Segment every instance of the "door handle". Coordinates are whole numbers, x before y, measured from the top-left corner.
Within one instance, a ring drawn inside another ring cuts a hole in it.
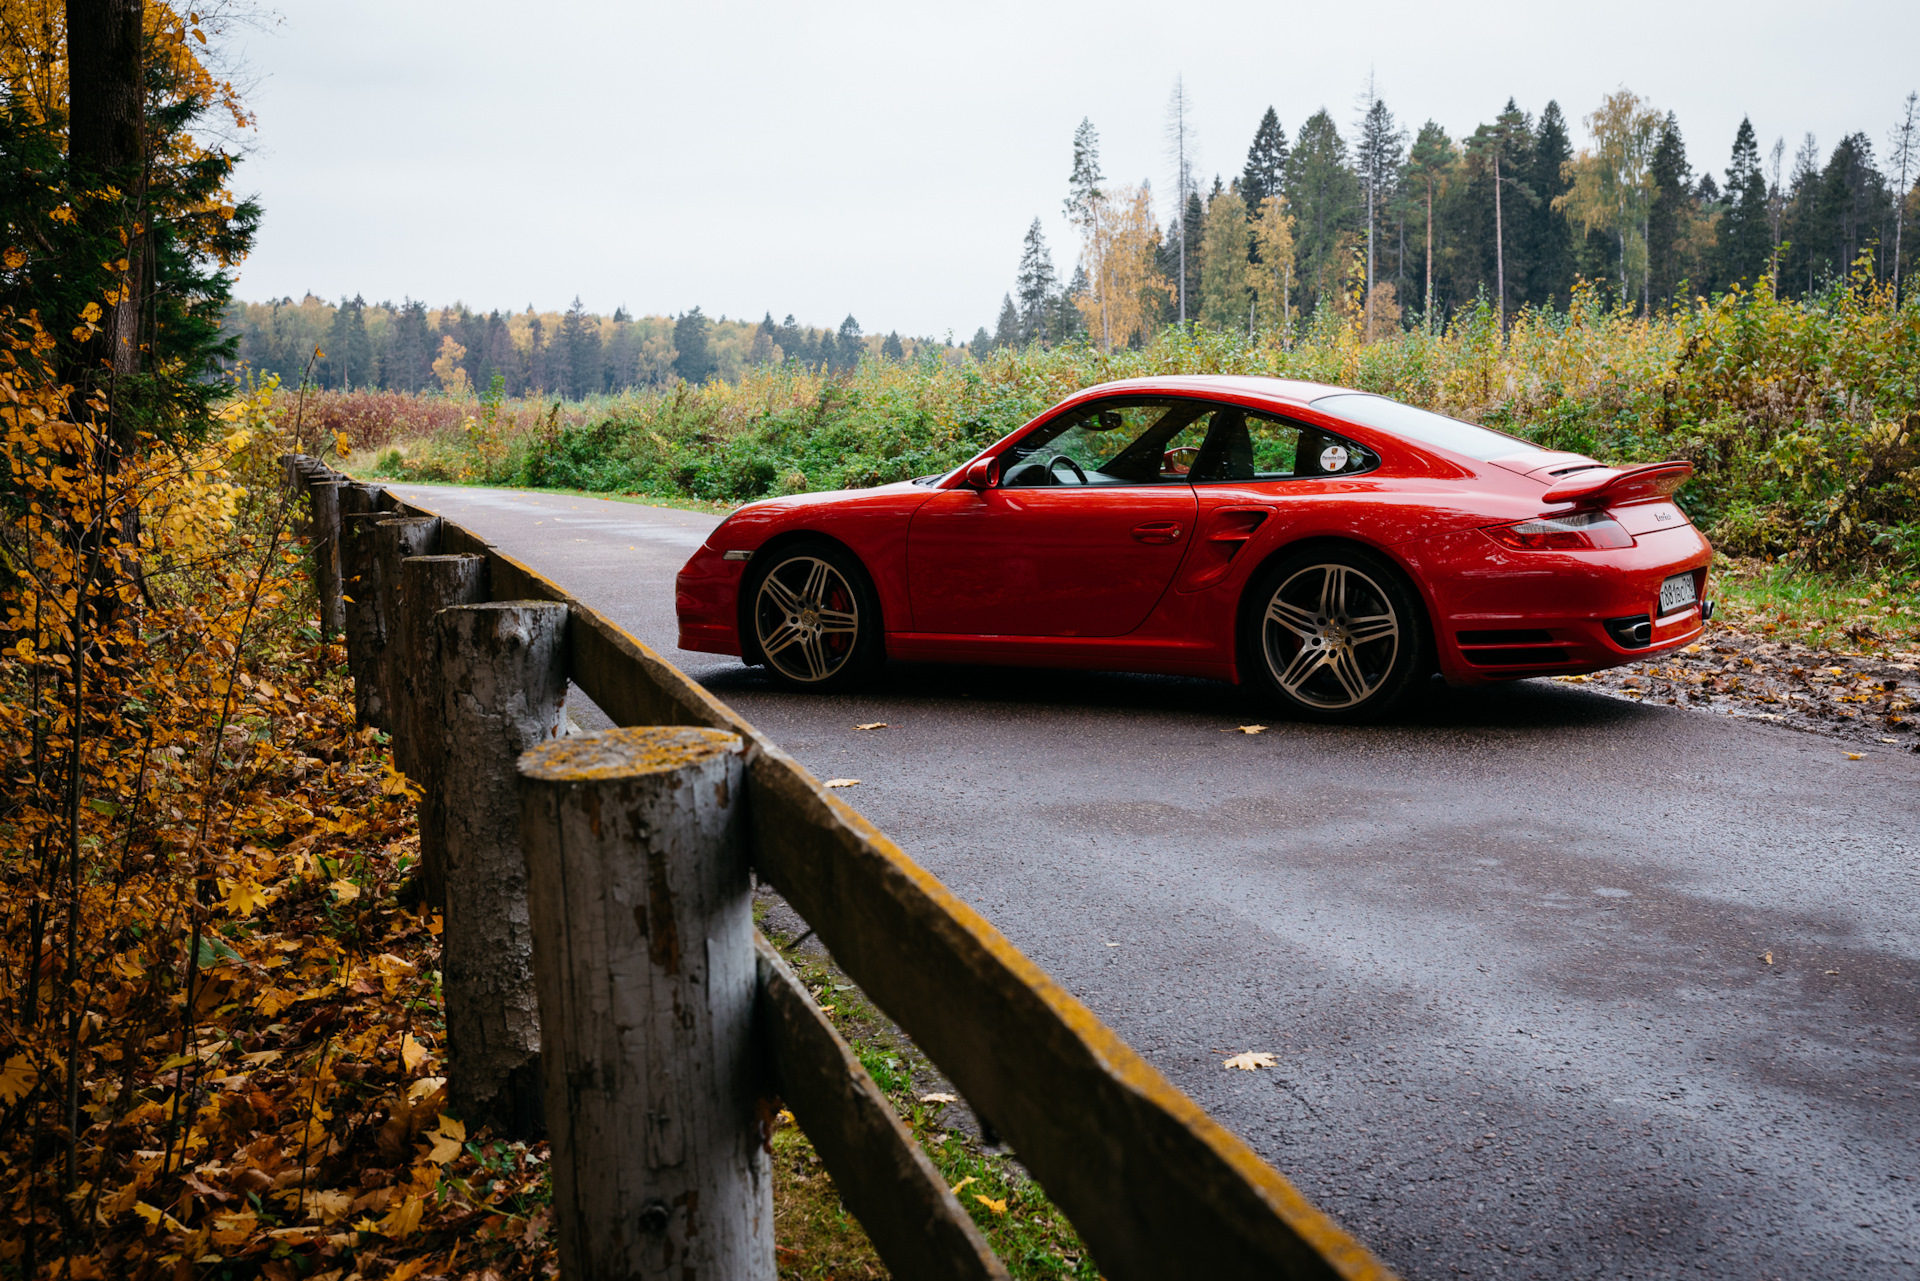
[[[1170,544],[1178,541],[1183,531],[1181,523],[1170,521],[1156,521],[1141,524],[1134,527],[1130,534],[1135,540],[1143,543],[1161,545]]]

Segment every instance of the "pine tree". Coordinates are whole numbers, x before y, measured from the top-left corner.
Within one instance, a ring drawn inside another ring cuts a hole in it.
[[[1529,122],[1511,97],[1494,124],[1479,126],[1467,142],[1467,153],[1477,172],[1475,176],[1490,186],[1493,218],[1492,257],[1497,308],[1503,333],[1507,316],[1515,304],[1510,287],[1524,279],[1524,263],[1514,254],[1515,271],[1511,279],[1507,272],[1509,253],[1507,210],[1512,205],[1516,214],[1529,214],[1536,198],[1523,178],[1530,166],[1533,139]]]
[[[776,359],[777,348],[775,336],[777,329],[768,310],[761,323],[757,327],[747,355],[747,364],[752,365],[762,365],[774,363]]]
[[[895,360],[904,359],[905,355],[904,345],[897,331],[890,331],[881,347],[881,355],[885,358]]]
[[[714,365],[710,344],[710,323],[697,305],[677,318],[674,329],[674,371],[689,384],[698,385],[705,383],[712,376]]]
[[[1184,307],[1176,306],[1176,315],[1182,322],[1197,317],[1204,262],[1205,207],[1197,190],[1188,194],[1180,222],[1174,257],[1177,269],[1185,274],[1176,280],[1176,305],[1181,297],[1186,300]]]
[[[1074,134],[1072,167],[1069,178],[1069,194],[1062,204],[1066,215],[1076,227],[1085,227],[1095,216],[1104,178],[1100,168],[1098,134],[1089,119],[1083,118]]]
[[[1240,180],[1241,195],[1250,213],[1257,212],[1268,196],[1282,194],[1288,153],[1287,137],[1273,107],[1269,106],[1260,121],[1248,152],[1246,164]]]
[[[976,361],[983,361],[991,354],[994,345],[992,337],[984,327],[979,327],[972,340],[967,344],[969,351]]]
[[[408,298],[395,313],[388,326],[386,348],[380,363],[380,383],[386,389],[418,393],[430,384],[436,344],[431,340],[425,304]]]
[[[806,333],[797,324],[794,316],[790,312],[774,332],[773,340],[780,349],[785,360],[809,364],[811,359],[806,352]]]
[[[1058,282],[1051,256],[1044,239],[1041,221],[1036,216],[1025,236],[1016,282],[1020,327],[1020,345],[1048,340],[1048,316],[1051,299]]]
[[[548,373],[548,348],[545,340],[544,323],[529,303],[526,311],[532,315],[529,324],[529,340],[526,358],[527,369],[525,387],[532,394],[542,394],[550,388]]]
[[[1425,240],[1423,255],[1425,274],[1423,321],[1432,330],[1435,317],[1434,276],[1434,208],[1456,166],[1457,158],[1453,143],[1444,128],[1431,119],[1420,128],[1409,157],[1409,178],[1418,188],[1423,207]]]
[[[365,324],[366,303],[363,296],[357,295],[350,301],[343,298],[333,317],[324,348],[326,356],[318,372],[323,386],[339,389],[370,385],[373,381],[372,350]]]

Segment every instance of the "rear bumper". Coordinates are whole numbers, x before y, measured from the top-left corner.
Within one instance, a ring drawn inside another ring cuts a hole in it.
[[[746,563],[722,559],[722,552],[703,546],[691,557],[676,578],[675,599],[680,649],[739,656],[741,651],[738,627],[738,592]]]
[[[1682,527],[1638,536],[1632,548],[1564,553],[1488,551],[1489,542],[1475,530],[1444,536],[1420,548],[1431,588],[1438,666],[1451,684],[1476,685],[1536,676],[1592,672],[1653,657],[1692,643],[1703,634],[1710,547],[1694,528]],[[1659,606],[1660,586],[1669,576],[1688,572],[1695,578],[1691,604],[1663,613]],[[1448,552],[1457,556],[1458,571],[1447,572]]]

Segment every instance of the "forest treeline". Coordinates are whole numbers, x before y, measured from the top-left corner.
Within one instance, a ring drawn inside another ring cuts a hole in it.
[[[258,375],[272,375],[289,387],[308,382],[327,390],[370,389],[411,393],[485,391],[497,376],[509,396],[546,394],[573,400],[677,382],[736,381],[750,366],[787,360],[844,372],[865,356],[905,358],[934,340],[865,334],[851,313],[835,329],[802,326],[790,315],[777,324],[769,313],[760,323],[707,317],[698,305],[676,317],[631,315],[621,307],[609,317],[588,312],[577,297],[565,313],[493,310],[483,315],[462,304],[434,308],[417,301],[367,303],[362,295],[332,303],[310,295],[261,303],[233,302],[226,312],[224,332],[235,341],[235,360]]]
[[[1590,146],[1576,150],[1562,107],[1550,100],[1536,117],[1510,100],[1494,119],[1457,138],[1432,119],[1409,131],[1370,87],[1349,133],[1322,107],[1290,133],[1270,106],[1257,124],[1241,172],[1202,184],[1193,161],[1192,101],[1177,79],[1166,116],[1174,195],[1164,229],[1156,216],[1152,182],[1110,184],[1100,168],[1098,132],[1088,120],[1075,133],[1066,211],[1083,239],[1071,277],[1057,272],[1037,217],[1026,233],[1015,280],[992,329],[982,326],[968,345],[978,355],[997,347],[1056,344],[1084,336],[1103,349],[1139,345],[1168,325],[1186,323],[1217,330],[1289,329],[1325,306],[1357,317],[1370,337],[1424,325],[1439,328],[1484,297],[1504,319],[1525,307],[1565,309],[1579,281],[1594,281],[1602,300],[1648,312],[1762,282],[1784,298],[1808,298],[1849,277],[1864,254],[1871,280],[1899,283],[1911,270],[1917,250],[1911,232],[1920,211],[1920,96],[1901,103],[1881,161],[1867,132],[1850,133],[1827,152],[1807,133],[1788,162],[1784,138],[1763,149],[1749,119],[1741,120],[1723,168],[1694,169],[1677,116],[1622,88],[1583,119]]]

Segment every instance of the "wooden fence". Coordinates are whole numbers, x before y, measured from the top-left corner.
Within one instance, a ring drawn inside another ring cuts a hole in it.
[[[772,1212],[764,1145],[767,1098],[785,1101],[888,1266],[900,1277],[1001,1278],[1008,1273],[812,997],[750,925],[749,869],[808,922],[842,969],[911,1037],[1020,1157],[1110,1278],[1391,1276],[1370,1253],[1181,1092],[949,890],[746,721],[593,608],[459,525],[298,457],[289,472],[315,495],[312,530],[323,622],[344,628],[359,715],[391,732],[398,764],[419,784],[424,890],[446,910],[444,980],[454,1101],[508,1133],[546,1130],[554,1143],[555,1213],[564,1276],[586,1278],[664,1274],[773,1277]],[[561,703],[569,679],[623,729],[563,739]]]

